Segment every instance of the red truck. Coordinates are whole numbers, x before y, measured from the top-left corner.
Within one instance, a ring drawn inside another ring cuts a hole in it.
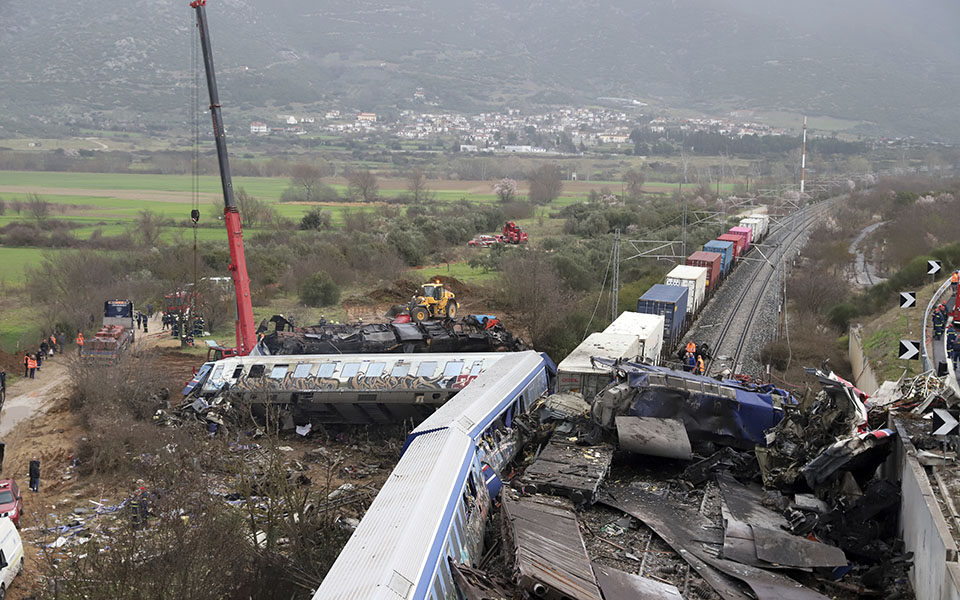
[[[503,234],[504,242],[512,244],[516,244],[527,243],[528,239],[528,235],[513,221],[507,221],[503,228]]]
[[[87,340],[83,348],[81,356],[85,359],[105,361],[109,363],[115,362],[120,355],[135,341],[135,314],[133,302],[129,300],[110,300],[104,302],[104,314],[102,327],[92,338]]]

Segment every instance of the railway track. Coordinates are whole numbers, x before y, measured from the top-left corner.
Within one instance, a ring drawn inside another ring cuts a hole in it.
[[[767,295],[770,283],[778,269],[765,261],[737,296],[729,315],[723,322],[712,347],[714,356],[707,368],[707,374],[715,375],[727,368],[734,372],[742,372],[744,355],[751,331],[761,306]],[[828,200],[791,215],[787,222],[780,226],[775,234],[779,239],[776,250],[769,258],[769,262],[775,265],[780,262],[786,253],[793,250],[798,239],[834,200]]]

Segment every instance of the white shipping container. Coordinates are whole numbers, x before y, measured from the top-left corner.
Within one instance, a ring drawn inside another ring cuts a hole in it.
[[[752,218],[760,220],[762,224],[762,235],[765,236],[769,233],[770,227],[770,218],[767,213],[753,213],[748,216],[748,218]]]
[[[706,286],[706,282],[708,270],[703,267],[684,265],[678,265],[665,277],[665,285],[682,286],[688,288],[688,294],[687,313],[692,315],[698,311],[705,297]]]
[[[755,243],[759,242],[762,236],[762,226],[760,221],[756,219],[748,217],[749,218],[744,218],[739,221],[739,226],[748,228],[752,231],[751,239],[751,243]]]
[[[761,238],[765,237],[768,231],[768,219],[762,217],[758,215],[752,215],[747,219],[757,224],[760,234]]]
[[[640,341],[640,355],[647,362],[656,365],[660,363],[660,354],[662,350],[664,325],[665,320],[663,315],[646,314],[629,311],[625,311],[605,329],[604,333],[631,335],[637,336]]]
[[[557,366],[558,392],[569,391],[580,392],[589,402],[611,381],[611,370],[605,366],[592,364],[591,358],[624,359],[635,363],[640,355],[640,345],[638,336],[621,334],[603,333],[592,333]]]

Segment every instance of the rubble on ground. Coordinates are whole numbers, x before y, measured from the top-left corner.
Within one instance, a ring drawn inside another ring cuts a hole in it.
[[[276,320],[277,329],[264,335],[261,344],[272,355],[385,353],[523,351],[526,347],[525,343],[506,329],[497,319],[484,316],[472,315],[462,318],[425,321],[421,322],[353,324],[325,323],[302,327],[295,327],[282,317]],[[266,323],[260,328],[266,332]]]

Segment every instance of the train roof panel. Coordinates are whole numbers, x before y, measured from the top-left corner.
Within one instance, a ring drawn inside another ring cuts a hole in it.
[[[456,503],[460,501],[459,488],[462,484],[473,457],[472,440],[458,432],[447,429],[422,435],[406,450],[313,597],[313,600],[338,598],[361,599],[397,599],[410,597],[427,562],[438,555],[442,548],[437,546],[450,523]]]
[[[412,431],[410,438],[428,431],[456,425],[462,431],[469,434],[479,424],[491,421],[498,416],[492,412],[499,405],[504,403],[514,389],[522,389],[543,366],[545,358],[534,350],[515,353],[506,353],[505,357],[488,369]]]

